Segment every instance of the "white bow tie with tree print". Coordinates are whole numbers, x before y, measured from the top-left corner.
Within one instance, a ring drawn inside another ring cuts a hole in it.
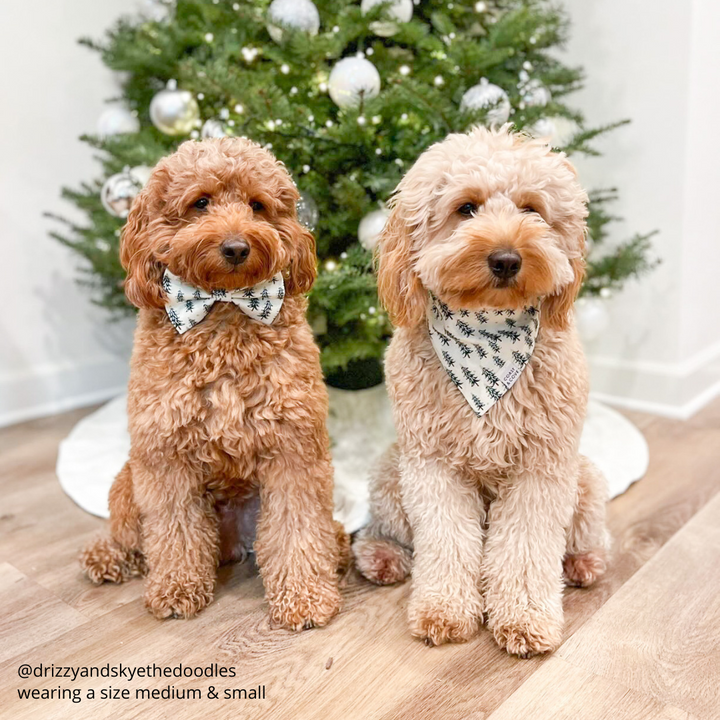
[[[232,290],[216,290],[209,293],[186,283],[166,269],[162,281],[162,287],[168,298],[165,309],[170,321],[180,335],[185,333],[204,319],[210,311],[215,302],[232,302],[251,318],[267,325],[271,324],[277,316],[282,306],[285,292],[282,274],[278,273],[272,278],[251,287]]]
[[[485,309],[480,311],[462,310],[452,310],[432,294],[427,313],[429,331],[433,347],[441,364],[456,387],[462,394],[478,417],[488,412],[516,382],[527,365],[533,353],[539,327],[539,310],[534,307],[527,307],[520,311]]]

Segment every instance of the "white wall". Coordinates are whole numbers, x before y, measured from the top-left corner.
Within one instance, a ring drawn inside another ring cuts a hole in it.
[[[720,195],[720,145],[714,138],[714,126],[720,113],[720,47],[714,38],[720,28],[720,4],[713,0],[604,0],[564,0],[574,22],[566,58],[586,68],[587,88],[574,99],[593,122],[602,123],[629,116],[634,122],[598,143],[606,156],[579,162],[582,177],[589,187],[619,186],[621,198],[615,209],[627,221],[616,229],[619,238],[638,230],[660,229],[654,248],[664,264],[650,276],[624,290],[611,303],[612,327],[590,346],[595,394],[623,404],[683,416],[700,406],[720,388],[720,326],[715,321],[720,303],[720,282],[714,277],[720,264],[720,244],[713,209]],[[0,316],[0,425],[111,397],[125,384],[130,324],[113,325],[76,284],[76,258],[47,236],[52,223],[41,216],[44,211],[72,213],[72,207],[59,201],[59,188],[94,176],[96,169],[90,150],[76,140],[81,133],[93,131],[104,100],[117,92],[111,76],[96,55],[75,44],[80,35],[99,37],[115,18],[135,5],[127,0],[0,0],[0,17],[9,18],[0,48],[0,245],[0,283],[7,308]]]
[[[612,319],[609,329],[589,347],[595,394],[626,406],[685,417],[720,392],[720,326],[716,321],[720,299],[720,284],[716,276],[720,261],[720,233],[714,220],[716,200],[720,195],[720,146],[714,138],[714,127],[720,111],[720,48],[715,39],[720,26],[720,4],[715,0],[660,0],[588,2],[584,0],[565,0],[573,22],[566,59],[587,69],[586,89],[573,99],[594,124],[630,117],[633,123],[597,142],[605,157],[577,161],[584,181],[590,187],[618,186],[621,196],[614,210],[627,221],[615,227],[618,240],[637,231],[660,230],[653,247],[663,263],[654,273],[630,285],[609,303]]]
[[[115,394],[125,384],[129,341],[128,323],[117,327],[108,323],[106,313],[90,304],[87,293],[75,285],[77,259],[47,235],[53,223],[42,216],[45,210],[72,215],[73,207],[59,200],[60,185],[74,186],[98,173],[90,149],[76,139],[82,132],[94,132],[96,119],[104,107],[103,101],[117,93],[111,76],[95,54],[76,44],[79,36],[99,37],[112,21],[129,8],[127,0],[0,0],[0,17],[5,18],[0,54],[0,191],[0,281],[4,307],[0,317],[0,425],[100,400]]]

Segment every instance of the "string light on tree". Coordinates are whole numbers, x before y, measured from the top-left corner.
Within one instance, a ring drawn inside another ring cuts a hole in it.
[[[358,107],[364,100],[376,97],[380,93],[381,82],[379,73],[373,64],[365,58],[349,57],[341,60],[333,67],[328,83],[329,94],[333,101],[341,108]]]
[[[105,138],[120,134],[126,134],[137,133],[140,129],[140,124],[137,116],[127,109],[119,106],[114,106],[106,109],[100,116],[97,123],[97,133],[101,138]]]
[[[480,82],[466,91],[462,97],[460,107],[461,111],[468,112],[487,109],[486,122],[491,126],[504,124],[509,118],[511,107],[507,93],[501,87],[489,82],[486,78],[482,78]]]
[[[196,100],[189,91],[178,89],[176,81],[172,80],[167,83],[166,88],[155,95],[151,101],[149,111],[152,122],[160,131],[170,136],[187,135],[196,125],[199,121],[199,108]]]
[[[285,34],[284,30],[292,30],[305,32],[312,36],[317,35],[320,27],[320,18],[317,8],[311,0],[273,0],[268,9],[267,18],[268,22],[267,29],[273,41],[279,44],[283,41]]]

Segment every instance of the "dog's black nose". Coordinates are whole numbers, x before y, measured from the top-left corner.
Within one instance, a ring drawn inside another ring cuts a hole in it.
[[[224,241],[220,247],[220,252],[227,262],[237,266],[245,262],[250,253],[250,247],[246,241],[240,238],[233,238]]]
[[[519,273],[522,263],[522,258],[517,252],[509,250],[499,250],[491,253],[488,257],[488,264],[492,273],[498,278],[504,280],[509,280]]]

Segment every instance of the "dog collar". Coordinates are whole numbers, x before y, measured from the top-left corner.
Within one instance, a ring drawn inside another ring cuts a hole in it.
[[[281,309],[285,293],[283,278],[281,272],[269,279],[251,287],[232,290],[215,290],[210,293],[187,284],[178,277],[166,269],[162,281],[162,287],[168,298],[165,309],[171,323],[179,334],[185,333],[204,319],[216,301],[233,303],[251,318],[267,325],[272,323]]]
[[[478,311],[462,310],[452,310],[432,294],[427,311],[429,331],[433,347],[441,364],[456,387],[479,418],[499,401],[518,379],[527,365],[533,353],[539,326],[539,310],[534,307],[527,307],[520,311],[487,309]]]

